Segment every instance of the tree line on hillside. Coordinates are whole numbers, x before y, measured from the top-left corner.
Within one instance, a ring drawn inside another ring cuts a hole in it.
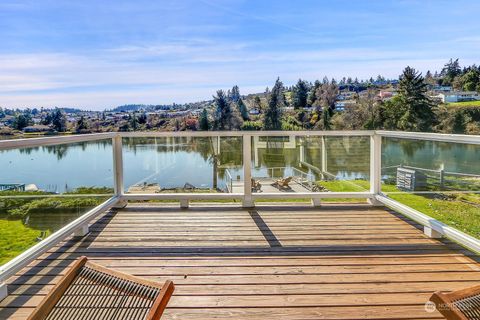
[[[397,89],[398,94],[389,100],[378,99],[378,87],[371,85],[375,80],[364,82],[352,81],[367,84],[366,92],[354,95],[355,104],[338,113],[335,104],[341,88],[352,80],[343,79],[338,83],[325,77],[322,81],[317,80],[313,84],[301,79],[291,88],[285,88],[278,78],[272,89],[267,89],[261,99],[258,94],[249,100],[250,109],[260,110],[260,115],[250,116],[245,111],[245,104],[237,86],[226,92],[220,89],[214,97],[213,110],[210,114],[205,108],[199,118],[200,130],[351,130],[374,129],[413,131],[428,131],[480,134],[480,107],[449,108],[434,100],[427,94],[429,87],[450,85],[465,90],[480,86],[480,68],[475,65],[461,69],[457,60],[449,60],[440,73],[436,72],[434,76],[428,71],[425,78],[419,71],[407,66],[399,78]],[[294,110],[286,110],[287,105]],[[289,103],[285,95],[289,95]]]

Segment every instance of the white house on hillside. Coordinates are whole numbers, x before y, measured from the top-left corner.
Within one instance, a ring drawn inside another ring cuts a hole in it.
[[[454,102],[473,101],[480,100],[480,94],[477,92],[472,91],[468,92],[455,92],[454,91],[450,92],[440,93],[439,96],[442,100],[442,102],[447,103]]]

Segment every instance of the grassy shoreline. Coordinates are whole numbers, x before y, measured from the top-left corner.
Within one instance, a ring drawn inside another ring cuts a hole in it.
[[[382,192],[386,193],[389,197],[444,223],[475,237],[480,239],[480,194],[469,193],[465,194],[444,194],[440,191],[433,191],[429,194],[415,194],[403,192],[395,187],[394,185],[382,184]],[[353,192],[358,191],[366,191],[369,187],[369,182],[361,180],[335,180],[317,182],[331,191]]]

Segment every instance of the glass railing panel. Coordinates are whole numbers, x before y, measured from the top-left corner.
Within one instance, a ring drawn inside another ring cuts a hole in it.
[[[8,150],[0,151],[0,223],[0,264],[4,263],[90,210],[105,201],[113,195],[112,158],[112,147],[110,139],[101,141]]]
[[[253,192],[280,193],[292,193],[331,192],[361,192],[369,190],[369,181],[370,141],[369,137],[331,137],[311,136],[307,137],[283,136],[269,137],[262,136],[253,138],[252,149],[252,172]]]
[[[150,138],[123,138],[123,147],[124,177],[125,192],[130,194],[179,193],[191,192],[200,193],[225,193],[239,191],[234,182],[243,179],[243,169],[242,137],[152,137]]]
[[[451,226],[468,233],[476,237],[480,237],[480,146],[469,144],[389,138],[383,138],[382,147],[382,191],[393,199],[398,201]]]

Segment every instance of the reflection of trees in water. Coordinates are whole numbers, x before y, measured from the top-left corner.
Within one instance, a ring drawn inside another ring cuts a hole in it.
[[[243,148],[242,137],[229,137],[225,138],[220,138],[220,150],[218,158],[218,163],[219,167],[218,172],[218,177],[224,180],[226,169],[238,167],[243,165]]]
[[[480,147],[475,145],[430,141],[424,141],[388,138],[384,139],[383,150],[384,155],[383,160],[383,166],[393,166],[404,165],[436,170],[443,168],[447,171],[466,173],[479,173],[477,164],[480,154]]]
[[[258,167],[264,167],[272,170],[267,170],[267,175],[270,177],[284,177],[286,174],[286,167],[298,167],[299,163],[299,141],[296,137],[294,148],[287,148],[285,144],[289,142],[289,137],[262,137],[258,140],[261,142],[265,142],[266,148],[260,148],[254,145],[253,148],[256,149],[258,157]]]
[[[49,146],[42,146],[42,151],[56,155],[58,160],[60,160],[66,157],[68,151],[74,148],[80,148],[84,153],[88,147],[94,146],[101,147],[104,149],[111,148],[111,139],[101,140],[90,142],[82,142],[70,144],[65,144]]]
[[[48,146],[42,147],[42,150],[47,153],[56,155],[58,161],[64,158],[67,154],[67,153],[69,146],[67,145],[58,145],[54,146]]]
[[[418,140],[413,140],[399,139],[401,140],[397,140],[398,145],[399,145],[403,152],[405,154],[410,157],[414,156],[416,152],[426,147],[426,141]]]
[[[349,174],[356,173],[360,173],[364,176],[368,176],[370,160],[370,148],[369,137],[329,137],[326,139],[327,147],[327,154],[328,168],[332,173],[336,174],[340,172],[345,172]]]
[[[341,172],[351,175],[361,174],[363,176],[368,176],[369,172],[370,149],[369,148],[369,137],[326,137],[327,163],[327,171],[335,175]],[[322,154],[322,137],[296,137],[295,148],[288,148],[278,143],[267,144],[267,148],[258,149],[259,165],[269,168],[278,167],[292,167],[304,172],[310,172],[320,179],[320,174],[312,171],[300,165],[301,154],[301,148],[303,145],[304,159],[305,162],[321,170]],[[279,176],[278,169],[275,173],[275,176]]]
[[[327,165],[326,171],[336,175],[341,172],[351,175],[359,174],[365,177],[369,176],[370,150],[370,146],[369,137],[325,137]],[[322,137],[312,137],[305,140],[305,158],[307,162],[320,169],[322,160]]]
[[[131,151],[136,155],[138,150],[151,150],[160,153],[176,153],[180,152],[197,154],[206,162],[210,163],[213,168],[214,174],[213,181],[217,176],[222,179],[225,177],[225,169],[242,165],[243,158],[242,137],[221,137],[219,146],[221,150],[217,150],[218,137],[158,137],[156,138],[123,138],[123,144],[124,148]]]
[[[87,142],[82,142],[67,144],[56,145],[35,147],[15,149],[21,154],[24,155],[31,155],[32,153],[36,153],[40,151],[48,154],[52,154],[56,155],[57,159],[60,160],[66,157],[69,149],[78,148],[85,152],[89,146],[93,146],[104,147],[102,149],[111,148],[111,140],[107,139],[108,140],[103,140]],[[7,152],[11,150],[5,150],[1,152]]]
[[[18,149],[18,151],[20,154],[29,155],[34,151],[36,151],[40,149],[40,147],[35,147],[31,148],[26,148]],[[3,152],[8,152],[8,150],[6,150]]]

